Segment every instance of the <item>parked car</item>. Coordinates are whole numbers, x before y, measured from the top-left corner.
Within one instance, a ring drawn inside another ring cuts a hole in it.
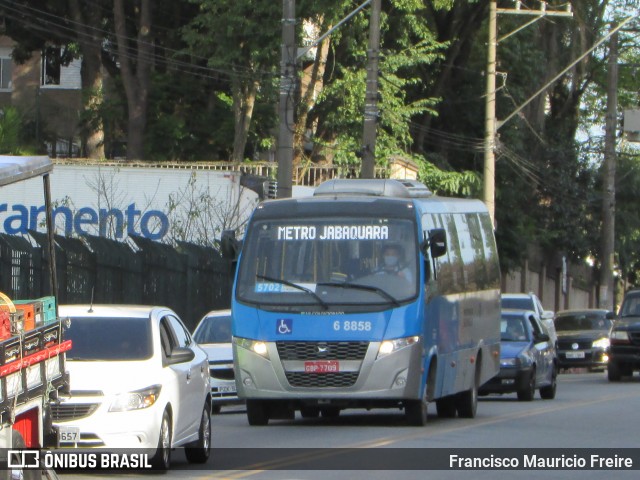
[[[167,470],[170,466],[172,448],[183,446],[188,460],[195,463],[204,463],[209,457],[211,440],[210,419],[209,369],[206,353],[197,345],[175,312],[163,307],[117,305],[61,305],[59,309],[59,316],[71,320],[64,337],[72,341],[72,348],[67,355],[67,369],[70,375],[70,394],[52,405],[52,416],[60,447],[113,449],[130,448],[156,450],[151,462],[156,469]]]
[[[233,404],[242,403],[242,400],[238,399],[234,375],[231,333],[231,311],[227,309],[208,312],[200,321],[194,331],[194,339],[207,354],[209,360],[212,413],[219,413],[222,406]]]
[[[609,360],[607,368],[608,372],[608,379],[611,381],[619,381],[622,376],[631,376],[635,370],[640,370],[640,289],[626,291],[619,314],[616,318],[610,333],[610,343]]]
[[[557,366],[555,346],[536,314],[532,311],[512,310],[502,310],[501,317],[501,338],[500,369],[499,374],[480,387],[479,393],[483,395],[494,393],[502,394],[516,392],[518,400],[525,401],[532,401],[537,389],[542,399],[555,399],[557,384]]]
[[[557,336],[553,320],[554,318],[554,312],[549,310],[544,310],[541,302],[537,295],[531,292],[529,293],[503,293],[501,296],[501,308],[504,309],[530,310],[536,313],[538,317],[544,324],[554,344],[557,340]]]
[[[587,309],[583,310],[566,310],[557,313],[554,321],[558,339],[558,366],[562,369],[577,367],[585,367],[591,369],[606,369],[609,357],[609,334],[612,324],[613,313],[603,309]]]

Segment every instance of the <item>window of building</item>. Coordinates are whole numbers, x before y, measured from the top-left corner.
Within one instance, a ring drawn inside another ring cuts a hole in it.
[[[59,47],[46,47],[42,53],[41,86],[46,87],[70,89],[81,89],[81,84],[80,69],[82,60],[74,59],[70,61],[63,59],[64,51]]]
[[[7,90],[12,88],[12,59],[9,57],[0,57],[0,89],[7,89]]]
[[[58,47],[46,47],[43,53],[42,60],[42,74],[41,85],[60,85],[61,73],[61,49]]]

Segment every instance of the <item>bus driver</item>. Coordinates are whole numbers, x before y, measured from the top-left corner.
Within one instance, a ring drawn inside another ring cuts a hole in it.
[[[382,254],[382,268],[378,273],[396,276],[410,283],[412,282],[412,276],[410,270],[403,266],[404,255],[402,247],[396,244],[388,244],[383,247]]]

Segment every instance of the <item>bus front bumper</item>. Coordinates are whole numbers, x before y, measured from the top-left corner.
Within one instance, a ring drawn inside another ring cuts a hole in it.
[[[235,374],[239,397],[249,399],[266,399],[299,400],[307,404],[317,401],[322,402],[330,399],[345,404],[358,404],[367,405],[373,403],[368,401],[378,400],[382,403],[421,398],[424,372],[424,352],[422,340],[382,356],[379,355],[380,342],[371,342],[363,359],[336,360],[311,358],[307,359],[281,360],[275,343],[267,342],[267,353],[263,356],[234,344]]]

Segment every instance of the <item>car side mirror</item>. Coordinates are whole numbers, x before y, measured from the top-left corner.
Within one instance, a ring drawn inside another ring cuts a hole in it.
[[[616,319],[616,315],[615,312],[611,311],[608,311],[606,314],[606,319],[612,320]]]
[[[553,311],[543,311],[541,314],[541,319],[544,320],[553,319],[554,317],[555,316]]]
[[[536,335],[535,338],[536,343],[546,342],[550,341],[550,337],[548,334],[544,333],[540,333]]]
[[[221,235],[220,246],[220,250],[223,257],[230,260],[236,260],[239,250],[238,241],[236,238],[234,230],[224,230]]]
[[[177,347],[172,350],[170,355],[167,360],[169,365],[173,365],[177,364],[186,363],[191,361],[195,358],[195,354],[192,349],[185,347]]]

